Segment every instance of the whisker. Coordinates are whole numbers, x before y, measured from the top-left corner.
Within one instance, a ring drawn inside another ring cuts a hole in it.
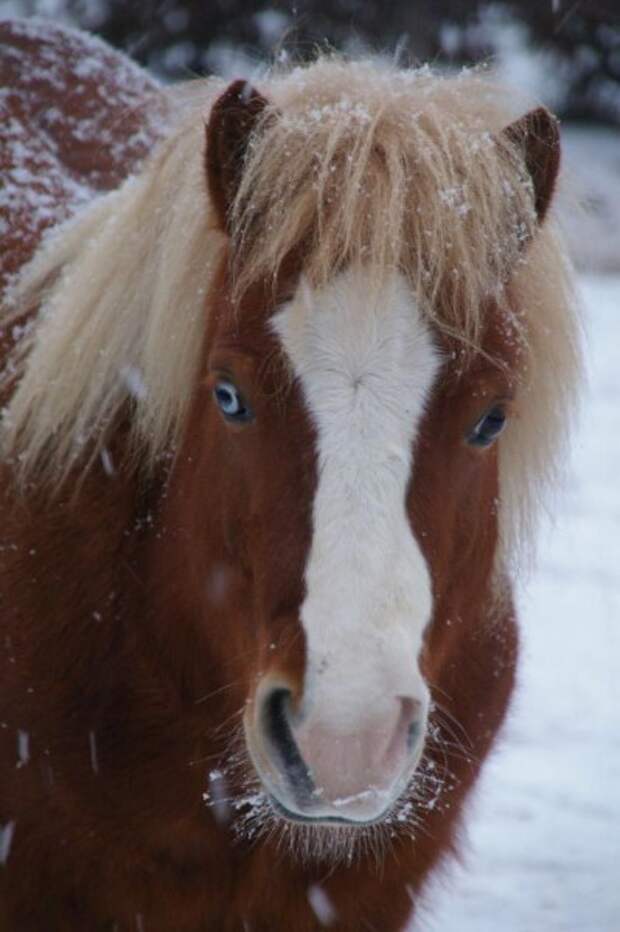
[[[194,704],[197,705],[201,704],[207,701],[217,695],[234,687],[238,683],[228,683],[202,696],[195,700],[194,699]]]
[[[444,706],[434,701],[433,704],[433,712],[438,712],[452,723],[461,733],[463,737],[471,747],[473,747],[473,743],[468,733],[463,725],[456,716],[452,713]]]

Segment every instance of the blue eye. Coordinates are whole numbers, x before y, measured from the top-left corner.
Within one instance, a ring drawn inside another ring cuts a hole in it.
[[[482,447],[490,446],[503,430],[506,422],[506,414],[504,410],[499,404],[492,408],[481,418],[467,438],[467,442],[473,446]]]
[[[226,419],[237,423],[246,422],[252,419],[252,412],[246,404],[236,386],[228,380],[220,379],[216,384],[213,392],[214,398],[220,410]]]

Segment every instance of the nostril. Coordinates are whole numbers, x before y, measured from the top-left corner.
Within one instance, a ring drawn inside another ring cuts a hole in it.
[[[407,732],[407,747],[408,751],[412,751],[418,742],[421,732],[421,723],[418,719],[410,723]]]
[[[386,753],[386,759],[396,756],[406,747],[407,752],[412,752],[419,742],[422,730],[422,703],[410,697],[397,697],[400,704],[400,710],[395,728]]]
[[[290,691],[282,687],[271,692],[264,701],[263,712],[263,722],[266,734],[271,743],[275,745],[281,757],[286,759],[294,756],[296,749],[288,719],[287,708],[290,704]]]
[[[279,759],[283,769],[297,792],[303,795],[311,795],[314,790],[314,785],[309,771],[298,749],[290,723],[291,691],[284,688],[279,688],[272,691],[265,699],[261,713],[263,731],[272,749]]]

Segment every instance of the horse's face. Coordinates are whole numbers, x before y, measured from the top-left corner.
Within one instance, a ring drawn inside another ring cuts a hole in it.
[[[300,817],[365,821],[381,816],[401,790],[421,756],[429,698],[417,665],[423,634],[432,612],[430,573],[407,513],[413,451],[420,422],[440,365],[440,356],[405,284],[397,277],[369,303],[369,282],[362,271],[349,270],[320,293],[313,293],[302,281],[291,298],[255,324],[234,324],[234,315],[220,314],[220,328],[209,357],[209,379],[219,423],[219,456],[225,451],[229,480],[224,492],[227,533],[247,562],[260,661],[244,723],[249,751],[264,783],[283,809]]]
[[[396,273],[378,289],[364,268],[348,268],[321,289],[313,289],[296,272],[274,302],[265,299],[268,289],[246,294],[242,308],[230,302],[226,271],[213,298],[208,339],[206,414],[208,436],[203,455],[223,542],[219,560],[235,583],[234,606],[239,627],[228,638],[245,674],[244,738],[252,761],[276,809],[292,820],[367,823],[383,818],[411,779],[423,753],[430,704],[429,687],[458,617],[451,617],[468,593],[488,592],[496,543],[497,457],[493,444],[510,409],[509,357],[505,367],[481,364],[451,377],[450,345],[431,331],[405,278]],[[222,191],[219,164],[209,173],[214,202]],[[497,355],[502,341],[488,347]]]
[[[289,295],[268,309],[252,294],[242,308],[231,306],[222,287],[209,342],[207,386],[209,476],[217,474],[216,504],[226,546],[225,563],[243,574],[236,599],[242,632],[236,632],[236,648],[248,673],[244,733],[251,759],[275,805],[291,818],[368,823],[386,814],[412,776],[424,749],[430,692],[419,667],[430,677],[441,646],[424,639],[437,604],[448,610],[456,590],[478,592],[488,584],[496,538],[497,459],[491,444],[484,448],[476,444],[482,423],[489,439],[499,430],[498,411],[507,412],[510,387],[501,368],[471,370],[466,378],[451,381],[447,349],[429,329],[404,278],[396,275],[375,293],[366,270],[350,268],[322,290],[311,290],[302,277]]]

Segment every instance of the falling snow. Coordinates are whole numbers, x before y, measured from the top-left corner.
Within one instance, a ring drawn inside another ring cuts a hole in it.
[[[16,821],[10,821],[4,825],[0,825],[0,865],[6,864],[10,854],[15,829]]]
[[[27,731],[18,730],[17,735],[17,750],[18,756],[17,769],[21,768],[27,765],[30,759],[30,737]]]
[[[95,732],[91,730],[89,733],[89,746],[91,766],[92,770],[96,775],[99,771],[98,755],[97,748],[97,744]]]
[[[116,477],[116,472],[111,453],[106,447],[101,450],[100,456],[103,468],[106,475],[111,478]]]
[[[209,774],[209,791],[203,794],[203,798],[212,810],[215,820],[220,824],[226,824],[230,821],[231,815],[231,811],[229,799],[229,792],[224,774],[220,769],[213,769]]]
[[[331,926],[337,919],[337,913],[331,901],[323,888],[318,885],[313,885],[308,888],[307,894],[309,903],[319,922],[322,926],[327,927]]]
[[[147,395],[147,390],[141,370],[135,366],[124,366],[120,373],[121,378],[126,386],[129,394],[137,400],[144,400]]]

